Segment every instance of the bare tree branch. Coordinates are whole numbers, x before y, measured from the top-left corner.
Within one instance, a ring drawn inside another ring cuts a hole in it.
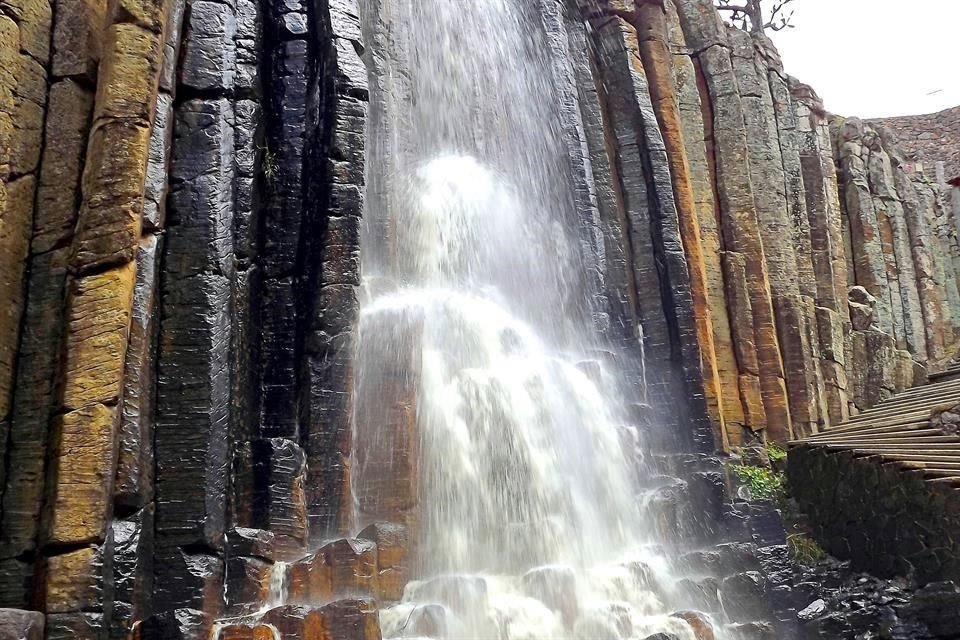
[[[732,0],[715,0],[715,5],[718,10],[729,13],[729,21],[739,28],[756,33],[761,33],[766,30],[777,31],[793,27],[792,20],[795,12],[789,9],[788,5],[792,4],[795,0],[773,0],[768,11],[764,10],[764,4],[769,0],[740,0],[739,4]]]

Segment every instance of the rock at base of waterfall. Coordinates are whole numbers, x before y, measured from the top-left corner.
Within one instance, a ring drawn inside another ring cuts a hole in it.
[[[822,599],[817,599],[811,603],[806,607],[797,613],[797,618],[802,621],[808,621],[816,619],[826,613],[827,609],[826,602]]]
[[[700,612],[694,611],[681,611],[673,614],[671,616],[684,620],[691,628],[696,640],[716,640],[716,635],[711,621],[708,616]]]
[[[377,549],[375,544],[367,540],[351,539],[345,538],[328,543],[317,552],[289,566],[288,573],[289,596],[290,602],[301,603],[330,601],[338,595],[346,594],[370,596],[374,595],[377,578]]]
[[[405,527],[391,523],[376,523],[367,527],[358,534],[358,538],[372,541],[377,547],[377,564],[378,572],[375,596],[381,601],[398,601],[402,598],[404,589],[409,578],[410,543]]]
[[[725,628],[727,640],[778,640],[772,625],[765,623],[752,622],[748,623],[727,625]]]
[[[566,628],[572,627],[579,614],[576,585],[576,576],[572,568],[560,566],[549,566],[532,569],[522,577],[523,589],[526,595],[540,601],[550,609],[560,615]]]
[[[135,625],[130,636],[130,640],[204,640],[208,638],[211,621],[203,612],[195,609],[180,608],[152,616]]]
[[[212,640],[275,640],[274,630],[270,625],[254,623],[236,623],[222,626],[217,631],[217,636]]]
[[[458,614],[464,614],[474,611],[484,611],[488,609],[489,604],[487,584],[483,578],[474,576],[441,576],[416,585],[411,595],[413,600],[424,602],[433,602],[445,605]]]
[[[279,607],[266,612],[261,618],[261,622],[276,629],[276,640],[304,640],[310,638],[336,638],[336,640],[380,640],[380,635],[376,603],[370,599],[348,599],[335,601],[320,608],[291,605]]]
[[[674,585],[674,589],[680,597],[682,602],[686,603],[693,609],[705,611],[713,613],[721,611],[719,595],[719,579],[712,577],[707,577],[697,580],[686,578],[677,581]]]
[[[270,578],[273,567],[272,563],[256,557],[244,556],[235,556],[228,560],[226,575],[226,591],[229,599],[227,612],[232,615],[242,615],[254,613],[268,600],[270,589]]]
[[[724,610],[732,621],[747,622],[765,619],[769,616],[770,611],[766,603],[766,589],[764,577],[758,572],[750,571],[733,575],[724,579],[720,585],[720,599]]]
[[[411,613],[404,631],[404,636],[420,636],[428,638],[442,638],[447,636],[450,625],[449,612],[444,606],[436,604],[418,605]]]

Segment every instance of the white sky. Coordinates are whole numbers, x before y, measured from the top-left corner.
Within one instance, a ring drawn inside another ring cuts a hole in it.
[[[782,54],[786,71],[813,87],[823,99],[828,110],[841,115],[873,117],[929,113],[960,105],[960,0],[794,0],[794,28],[775,33],[773,37]]]

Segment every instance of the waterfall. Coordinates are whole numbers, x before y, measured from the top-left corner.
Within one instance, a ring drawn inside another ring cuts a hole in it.
[[[357,529],[379,520],[402,520],[412,538],[412,576],[402,602],[382,611],[384,638],[416,637],[535,639],[646,637],[661,630],[683,639],[694,637],[686,623],[670,616],[657,580],[667,565],[655,550],[638,495],[634,441],[616,371],[591,327],[572,189],[536,4],[521,0],[368,0],[364,8],[375,81],[371,97],[367,199],[362,240],[365,292],[360,323],[353,486]]]

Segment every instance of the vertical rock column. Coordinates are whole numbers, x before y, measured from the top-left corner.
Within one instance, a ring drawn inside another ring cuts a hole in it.
[[[832,424],[842,422],[849,417],[848,382],[846,372],[845,343],[849,328],[847,297],[847,278],[845,252],[836,170],[826,114],[820,101],[812,89],[789,77],[788,81],[796,119],[796,133],[810,238],[810,255],[815,287],[817,333],[819,340],[820,371],[822,376],[826,415]]]
[[[697,329],[694,316],[689,272],[681,235],[667,153],[648,90],[648,80],[640,59],[636,31],[624,17],[599,17],[594,22],[600,80],[608,90],[604,104],[611,136],[608,142],[615,165],[624,209],[625,239],[632,268],[638,314],[642,329],[653,403],[657,406],[673,405],[672,397],[681,389],[688,400],[687,415],[663,416],[664,446],[683,444],[704,451],[714,450],[714,437],[708,414]]]
[[[57,353],[57,347],[36,339],[48,326],[30,326],[42,304],[35,298],[31,308],[27,298],[27,277],[45,283],[41,273],[53,260],[32,255],[39,251],[32,248],[35,200],[44,181],[41,162],[46,135],[44,119],[49,97],[48,76],[51,59],[52,8],[47,0],[20,1],[0,1],[0,300],[4,301],[0,310],[0,456],[0,593],[0,606],[26,607],[30,597],[38,518],[42,500],[47,421],[50,409],[49,381],[53,376],[49,368],[33,379],[37,384],[25,393],[18,381],[36,373],[37,361]],[[66,251],[57,255],[56,302],[56,313],[60,312]]]
[[[804,396],[795,399],[802,404],[800,411],[793,411],[795,433],[814,433],[831,425],[822,370],[821,342],[818,327],[816,307],[820,290],[813,265],[811,220],[807,205],[806,189],[800,153],[802,144],[797,104],[793,96],[778,53],[770,40],[765,35],[754,36],[755,62],[760,76],[766,76],[769,85],[783,166],[787,212],[791,234],[790,241],[795,249],[798,294],[797,307],[799,318],[796,328],[803,334],[793,338],[793,325],[781,329],[789,338],[780,337],[784,351],[800,349],[800,364],[804,381]],[[805,423],[798,418],[807,415]]]
[[[696,330],[703,389],[713,425],[716,443],[726,449],[730,445],[724,421],[725,416],[710,307],[706,266],[690,165],[687,154],[673,71],[673,61],[668,42],[667,16],[664,0],[641,0],[635,3],[634,24],[637,31],[640,58],[648,78],[651,100],[662,137],[672,181],[673,193],[678,220],[678,231],[688,268],[689,290]]]
[[[704,113],[711,121],[708,130],[713,132],[712,143],[721,226],[725,248],[724,259],[727,291],[735,342],[746,347],[737,355],[741,371],[741,389],[747,388],[756,379],[761,389],[765,422],[754,427],[758,430],[766,429],[771,438],[782,441],[789,439],[792,429],[776,322],[774,316],[765,250],[756,209],[753,185],[747,162],[749,157],[745,114],[724,27],[709,0],[674,0],[687,44],[696,52],[695,61],[702,71],[705,82],[701,89]],[[749,396],[744,396],[744,408],[748,407]],[[751,357],[755,349],[755,368]]]
[[[352,440],[351,427],[356,330],[359,305],[359,233],[365,185],[365,128],[369,98],[366,69],[359,56],[363,49],[358,8],[355,0],[317,2],[318,41],[316,103],[311,103],[311,121],[317,125],[310,141],[312,174],[308,214],[314,231],[310,253],[308,301],[310,313],[305,347],[303,402],[307,417],[304,438],[308,459],[308,510],[312,537],[349,529],[350,494],[349,475]]]
[[[59,410],[52,423],[47,477],[46,522],[41,570],[45,584],[42,607],[47,613],[47,638],[95,638],[108,623],[113,604],[113,532],[111,526],[124,369],[132,313],[144,206],[144,190],[151,128],[159,80],[166,15],[165,4],[130,0],[112,5],[113,15],[106,29],[82,187],[82,203],[72,241],[64,345]]]
[[[894,186],[903,206],[906,227],[909,233],[909,239],[920,307],[925,351],[931,361],[938,362],[943,360],[955,339],[945,285],[945,279],[941,262],[945,258],[932,227],[933,212],[928,209],[926,200],[919,194],[910,177],[903,171],[895,171],[894,176]]]
[[[166,216],[166,236],[160,291],[160,321],[157,357],[157,389],[154,431],[156,514],[154,553],[154,610],[178,620],[201,619],[205,625],[224,608],[225,535],[228,519],[232,371],[233,303],[236,277],[234,191],[238,157],[235,142],[235,104],[241,68],[238,64],[238,14],[244,5],[210,0],[189,0],[186,5],[176,91],[187,98],[176,103]]]
[[[817,429],[818,417],[814,395],[815,383],[812,368],[813,362],[809,337],[812,300],[804,301],[800,295],[796,240],[801,235],[788,208],[786,175],[778,125],[765,61],[758,61],[756,38],[741,30],[729,26],[727,30],[736,82],[744,117],[748,153],[747,160],[772,297],[777,333],[782,355],[792,423],[790,435],[812,433]]]
[[[610,321],[606,278],[606,255],[601,218],[594,175],[590,168],[590,156],[579,92],[575,56],[571,47],[571,32],[582,28],[583,22],[570,4],[548,1],[538,3],[538,10],[542,18],[556,95],[554,101],[558,107],[569,163],[569,181],[573,188],[580,251],[586,283],[586,295],[590,312],[596,328],[606,336],[610,331]]]
[[[626,213],[621,184],[615,167],[613,143],[614,134],[606,114],[607,94],[598,70],[597,52],[580,16],[568,17],[567,29],[569,52],[575,80],[585,143],[587,147],[603,244],[602,280],[605,284],[609,322],[608,340],[626,353],[636,348],[641,329],[638,318],[637,289],[630,260],[630,247],[627,238]],[[626,366],[623,373],[629,380],[628,385],[642,397],[641,367]],[[580,55],[587,50],[588,56]]]
[[[0,300],[4,301],[0,315],[0,452],[5,454],[10,436],[10,426],[15,368],[26,295],[25,278],[34,213],[34,202],[42,148],[45,110],[47,103],[47,80],[50,51],[51,8],[47,0],[20,2],[5,0],[0,3]],[[0,483],[6,475],[5,462],[0,462]]]
[[[679,114],[682,123],[684,144],[689,166],[705,270],[708,311],[711,318],[727,445],[737,448],[754,425],[762,426],[765,421],[755,366],[753,376],[748,376],[749,383],[741,385],[741,374],[727,304],[722,259],[723,243],[719,226],[719,213],[716,194],[713,132],[707,126],[713,123],[709,113],[706,118],[700,92],[701,76],[686,43],[673,2],[667,4],[671,28],[670,32]],[[755,348],[751,360],[756,363]]]
[[[153,566],[155,511],[154,494],[154,422],[161,266],[164,246],[162,233],[166,225],[166,204],[174,122],[174,98],[177,85],[176,71],[180,48],[181,29],[185,7],[183,0],[176,0],[167,6],[167,26],[163,48],[159,87],[153,117],[144,189],[143,234],[137,254],[137,277],[134,291],[131,324],[125,363],[117,471],[114,488],[114,509],[112,527],[114,550],[112,562],[114,598],[112,615],[108,621],[111,640],[125,639],[134,621],[147,618],[153,611]]]

